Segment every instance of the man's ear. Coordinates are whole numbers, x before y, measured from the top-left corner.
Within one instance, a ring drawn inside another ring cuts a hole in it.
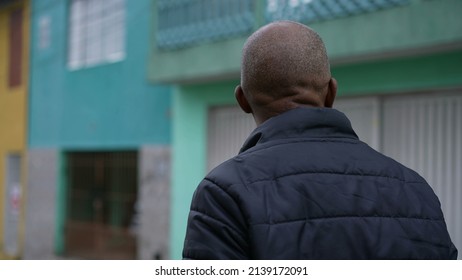
[[[235,97],[238,103],[242,110],[246,113],[252,113],[252,109],[246,97],[245,96],[241,86],[239,84],[235,89]]]
[[[328,91],[325,99],[325,103],[324,106],[328,108],[332,108],[334,101],[336,97],[337,89],[337,82],[335,78],[331,78],[328,85]]]

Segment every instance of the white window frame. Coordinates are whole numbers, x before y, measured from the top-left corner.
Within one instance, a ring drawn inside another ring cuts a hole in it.
[[[120,61],[125,58],[125,13],[126,7],[125,0],[71,0],[69,14],[68,63],[68,67],[72,70]]]

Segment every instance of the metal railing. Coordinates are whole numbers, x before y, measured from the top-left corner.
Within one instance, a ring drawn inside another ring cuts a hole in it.
[[[308,23],[355,15],[365,13],[373,12],[379,10],[407,4],[411,1],[409,0],[267,0],[265,13],[267,22],[270,22],[278,20],[288,19]]]
[[[198,42],[202,42],[208,40],[218,40],[248,33],[254,28],[255,22],[255,5],[256,1],[250,0],[157,0],[157,7],[158,19],[157,26],[156,41],[158,49],[176,49],[190,46]]]
[[[409,4],[411,0],[157,0],[157,22],[156,43],[158,48],[162,50],[171,50],[188,47],[192,45],[206,41],[215,41],[244,35],[249,33],[255,28],[257,7],[265,8],[264,13],[266,23],[279,20],[291,20],[308,23],[333,19],[367,13],[399,6]],[[256,5],[260,1],[261,5]]]

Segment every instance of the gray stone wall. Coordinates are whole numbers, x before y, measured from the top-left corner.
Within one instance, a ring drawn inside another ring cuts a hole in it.
[[[55,259],[54,250],[55,229],[56,217],[56,202],[57,188],[59,172],[59,151],[52,149],[33,149],[28,151],[28,175],[26,208],[25,221],[25,241],[23,259]]]
[[[139,152],[139,183],[137,209],[138,215],[138,224],[135,229],[137,234],[138,250],[138,259],[169,259],[169,238],[170,204],[170,147],[164,146],[142,146]]]

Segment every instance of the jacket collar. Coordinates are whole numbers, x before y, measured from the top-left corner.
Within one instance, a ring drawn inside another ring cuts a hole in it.
[[[269,119],[255,129],[246,140],[239,153],[241,153],[253,147],[270,141],[291,138],[344,138],[359,139],[353,130],[350,122],[344,114],[335,109],[327,108],[322,108],[300,107],[286,112],[275,117]]]

